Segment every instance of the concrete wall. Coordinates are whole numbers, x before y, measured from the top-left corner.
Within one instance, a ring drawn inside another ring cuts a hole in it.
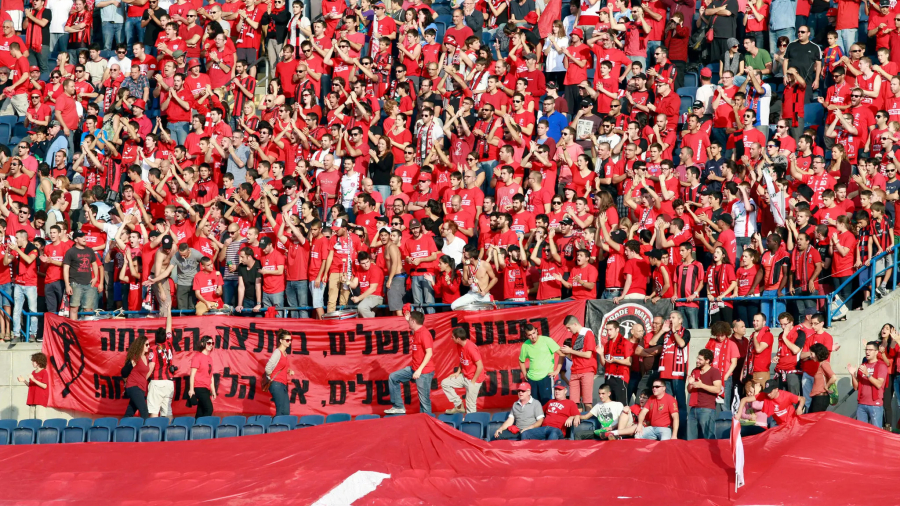
[[[864,346],[867,341],[876,339],[884,323],[900,324],[900,293],[894,293],[863,311],[851,312],[846,322],[836,322],[829,331],[840,346],[831,359],[833,369],[840,379],[838,384],[842,402],[832,410],[847,416],[854,416],[856,409],[856,394],[850,395],[851,383],[846,368],[847,364],[859,365],[864,355]],[[27,387],[15,380],[18,375],[27,376],[32,369],[30,356],[41,350],[41,345],[36,343],[19,343],[11,345],[0,343],[0,419],[18,419],[29,418],[29,408],[26,404]],[[693,330],[690,348],[690,361],[692,365],[698,351],[705,346],[710,337],[709,331],[705,329]],[[46,408],[44,418],[69,418],[81,416],[92,416],[81,413]],[[899,409],[894,409],[894,420],[897,420]]]

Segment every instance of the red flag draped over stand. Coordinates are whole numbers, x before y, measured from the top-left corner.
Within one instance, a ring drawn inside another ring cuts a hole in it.
[[[538,26],[541,38],[547,38],[551,33],[552,27],[554,20],[561,20],[561,0],[550,0],[541,14],[538,22]]]

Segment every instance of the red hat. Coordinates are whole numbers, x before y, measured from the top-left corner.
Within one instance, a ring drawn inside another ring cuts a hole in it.
[[[445,35],[444,42],[444,44],[455,46],[457,46],[456,38],[452,35]]]
[[[829,8],[826,14],[826,17],[837,17],[838,15],[838,9],[834,8]]]
[[[427,181],[431,182],[432,181],[432,177],[430,173],[424,172],[419,174],[418,181]]]
[[[34,72],[36,71],[40,72],[40,68],[37,66],[30,66],[29,72]]]
[[[712,72],[710,68],[704,67],[700,72],[700,77],[711,78],[712,76]]]
[[[656,80],[656,85],[663,85],[663,84],[667,85],[671,84],[669,80],[667,78],[663,77],[658,77]]]
[[[32,92],[30,95],[30,96],[35,97],[42,97],[42,95],[38,92]]]
[[[190,59],[188,63],[187,68],[190,69],[196,66],[200,66],[200,62],[199,59]]]
[[[523,382],[518,384],[516,390],[521,391],[531,391],[531,386],[528,382]]]
[[[577,36],[581,39],[584,39],[584,34],[582,29],[578,28],[574,28],[571,33],[571,35],[576,36]]]
[[[132,108],[139,108],[143,110],[146,110],[146,104],[144,100],[142,99],[139,99],[135,100],[132,106]]]
[[[577,192],[577,187],[574,183],[570,183],[565,186],[564,190],[571,190]]]
[[[525,16],[524,21],[527,23],[533,25],[537,24],[538,20],[538,16],[536,12],[535,11],[531,11]]]

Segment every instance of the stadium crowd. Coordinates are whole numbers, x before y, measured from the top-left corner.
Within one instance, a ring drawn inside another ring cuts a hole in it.
[[[6,0],[0,38],[0,112],[21,135],[0,148],[2,234],[7,237],[0,274],[6,316],[0,317],[0,338],[23,339],[22,311],[77,312],[111,308],[259,312],[285,317],[320,317],[352,304],[361,317],[400,313],[404,304],[450,304],[453,310],[496,301],[538,301],[558,299],[673,299],[688,328],[699,328],[708,309],[711,323],[739,320],[752,327],[755,314],[777,315],[789,309],[798,317],[823,301],[722,300],[731,297],[828,294],[895,244],[900,108],[900,7],[864,1],[869,30],[858,34],[860,2],[841,0],[834,9],[821,0],[622,1],[466,0],[454,6],[443,3],[324,0],[315,19],[302,2],[271,1],[53,0]],[[891,276],[888,257],[877,264],[876,297],[884,296]],[[851,308],[862,306],[847,295],[871,281],[867,270],[839,293]],[[803,116],[819,107],[822,121]]]

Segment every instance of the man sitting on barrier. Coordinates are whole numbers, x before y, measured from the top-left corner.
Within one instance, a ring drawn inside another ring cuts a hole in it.
[[[456,310],[461,307],[471,304],[478,303],[486,304],[491,302],[491,290],[497,282],[497,278],[488,261],[483,261],[478,258],[478,249],[474,246],[467,246],[464,252],[464,256],[462,269],[463,283],[469,286],[469,292],[455,300],[451,305],[451,310]]]
[[[531,384],[523,382],[517,386],[518,396],[518,400],[513,404],[508,418],[493,434],[494,439],[513,440],[523,439],[530,436],[524,435],[527,431],[541,427],[545,417],[540,403],[531,397]]]

